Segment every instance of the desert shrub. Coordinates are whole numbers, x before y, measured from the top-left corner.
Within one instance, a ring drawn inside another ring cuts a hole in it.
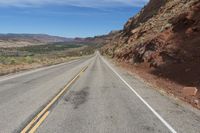
[[[18,63],[17,59],[13,57],[7,57],[1,56],[0,59],[0,64],[9,65],[13,65]]]
[[[17,59],[12,57],[11,57],[9,61],[10,61],[9,64],[12,65],[17,64]]]
[[[42,54],[51,52],[56,51],[61,51],[71,48],[77,48],[82,46],[80,45],[71,44],[59,43],[53,43],[55,44],[42,45],[30,46],[19,48],[17,49],[20,51],[24,51],[34,54]]]
[[[33,57],[30,56],[26,56],[25,58],[25,62],[29,64],[35,63],[34,62],[34,61]]]
[[[0,57],[0,64],[4,64],[5,62],[5,57],[1,56]]]

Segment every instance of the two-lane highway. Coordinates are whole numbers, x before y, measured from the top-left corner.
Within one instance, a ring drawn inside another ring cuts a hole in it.
[[[101,57],[97,52],[95,56],[56,66],[25,74],[20,74],[21,76],[14,75],[9,77],[4,77],[0,78],[0,132],[5,133],[24,131],[22,130],[46,107],[64,88],[68,91],[58,98],[51,108],[45,111],[41,118],[37,120],[35,124],[27,131],[35,131],[39,133],[141,133],[158,132],[163,133],[174,132],[196,133],[200,132],[199,128],[200,124],[200,115],[199,111],[193,111],[185,107],[175,105],[173,100],[169,99],[152,89],[147,89],[142,82],[137,79],[123,76],[118,73],[119,71],[110,66],[108,62]],[[75,77],[76,81],[70,86],[66,85]],[[125,78],[130,81],[134,81],[134,83],[126,82]],[[86,71],[80,71],[87,66]],[[160,101],[165,103],[160,104]]]
[[[151,111],[128,89],[126,85],[121,82],[116,76],[104,63],[98,56],[92,63],[91,65],[81,78],[71,87],[74,88],[70,90],[58,104],[44,123],[37,132],[46,133],[46,132],[51,133],[62,133],[66,132],[73,133],[130,133],[136,132],[140,133],[145,132],[159,132],[168,133],[169,131],[160,121],[157,117],[153,115]]]

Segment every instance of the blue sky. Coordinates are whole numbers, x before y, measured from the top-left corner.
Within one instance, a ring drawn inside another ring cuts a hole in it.
[[[122,29],[125,22],[131,17],[139,11],[149,0],[5,0],[0,0],[0,33],[40,33],[54,35],[69,37],[87,37],[91,36],[100,35],[110,32],[111,30],[115,30]]]

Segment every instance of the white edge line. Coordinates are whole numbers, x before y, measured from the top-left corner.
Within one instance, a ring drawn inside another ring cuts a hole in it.
[[[168,122],[164,120],[165,119],[161,117],[148,103],[134,90],[121,76],[111,67],[105,59],[101,56],[102,59],[107,66],[117,75],[120,79],[121,80],[130,88],[141,101],[149,108],[152,112],[165,126],[173,133],[177,133],[178,132],[174,130],[176,129],[172,129],[174,128],[169,124],[168,123]]]

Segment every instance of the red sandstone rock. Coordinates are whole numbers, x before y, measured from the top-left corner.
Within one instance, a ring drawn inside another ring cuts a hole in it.
[[[198,90],[196,87],[184,87],[182,91],[183,95],[186,96],[195,96]]]

